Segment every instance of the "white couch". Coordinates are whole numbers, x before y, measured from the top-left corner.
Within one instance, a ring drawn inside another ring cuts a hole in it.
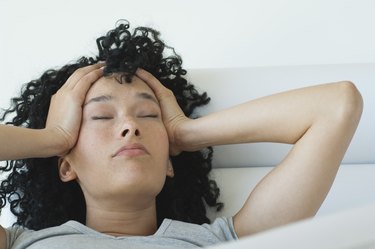
[[[201,90],[206,91],[212,99],[209,105],[200,109],[198,113],[202,115],[241,103],[251,99],[290,89],[323,83],[347,80],[354,82],[362,94],[364,101],[364,109],[358,129],[346,154],[332,188],[326,200],[319,211],[317,216],[368,204],[375,203],[375,154],[371,144],[375,141],[375,84],[375,63],[370,64],[347,64],[303,66],[265,67],[210,69],[198,69],[188,70],[189,80]],[[291,146],[283,144],[260,143],[256,144],[249,144],[222,146],[214,147],[214,167],[213,174],[221,188],[221,200],[225,203],[225,207],[219,215],[233,215],[242,205],[251,190],[262,177],[266,174],[284,157]],[[211,217],[215,216],[211,213]]]
[[[375,63],[371,64],[353,64],[301,66],[266,67],[211,69],[194,69],[188,70],[188,79],[202,91],[206,91],[212,99],[209,105],[198,110],[198,114],[202,115],[219,110],[259,97],[282,91],[316,84],[346,80],[354,82],[362,94],[364,101],[364,110],[360,124],[344,159],[330,193],[313,221],[305,221],[251,237],[240,242],[226,244],[215,248],[229,249],[234,248],[328,248],[353,248],[354,244],[357,248],[375,248],[375,215],[375,153],[373,153],[372,144],[375,140],[375,85]],[[237,212],[256,183],[276,165],[281,161],[291,147],[291,145],[264,143],[258,143],[215,147],[213,176],[221,188],[221,199],[226,205],[220,214],[208,213],[211,218],[217,215],[231,216]],[[10,217],[4,209],[5,213],[1,218],[0,223],[8,226]],[[352,209],[356,207],[361,209]]]

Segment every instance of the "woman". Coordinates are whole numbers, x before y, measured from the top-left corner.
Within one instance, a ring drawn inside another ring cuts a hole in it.
[[[136,29],[131,36],[128,24],[121,24],[98,41],[99,55],[96,59],[85,58],[74,64],[68,65],[57,71],[48,71],[39,80],[30,82],[20,98],[14,99],[15,106],[6,113],[18,113],[10,124],[27,127],[0,126],[0,141],[15,141],[0,148],[0,160],[12,160],[4,168],[12,173],[2,185],[3,207],[8,199],[20,225],[33,229],[46,229],[34,231],[19,227],[1,231],[0,248],[25,248],[34,246],[38,248],[119,248],[127,246],[139,248],[169,248],[207,246],[221,241],[239,238],[315,215],[329,190],[341,161],[359,122],[362,110],[362,98],[353,83],[344,81],[289,91],[250,101],[228,109],[199,118],[192,118],[194,107],[208,103],[209,99],[184,80],[179,56],[162,58],[164,46],[155,30],[144,28]],[[285,159],[258,184],[240,210],[233,217],[219,218],[211,224],[195,225],[207,222],[203,199],[209,206],[222,207],[217,201],[218,189],[207,177],[210,167],[211,153],[210,146],[251,142],[277,142],[295,144]]]

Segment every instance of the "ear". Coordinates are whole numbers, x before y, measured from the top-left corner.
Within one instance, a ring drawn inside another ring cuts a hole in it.
[[[168,161],[167,170],[167,176],[173,178],[174,176],[174,171],[172,163],[170,158]]]
[[[69,162],[65,157],[60,157],[58,163],[58,167],[60,179],[64,182],[68,182],[76,179],[77,177],[77,175],[73,168]]]

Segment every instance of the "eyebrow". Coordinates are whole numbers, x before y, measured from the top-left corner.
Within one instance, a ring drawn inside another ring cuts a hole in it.
[[[109,101],[113,99],[113,96],[107,95],[100,95],[102,96],[94,97],[92,98],[85,103],[84,106],[88,105],[89,103],[96,102],[105,102]]]
[[[107,102],[113,100],[115,97],[111,95],[103,95],[95,97],[94,97],[87,101],[84,105],[85,106],[89,104],[89,103],[96,102]],[[138,99],[150,100],[156,104],[159,105],[158,101],[156,99],[154,96],[146,92],[138,92],[140,93],[136,93],[135,97]]]
[[[137,93],[136,96],[137,98],[142,99],[150,100],[157,104],[158,106],[159,104],[155,97],[152,95],[146,92],[139,92],[141,93]]]

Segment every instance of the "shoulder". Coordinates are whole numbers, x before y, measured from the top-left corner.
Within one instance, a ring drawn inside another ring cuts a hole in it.
[[[214,220],[210,225],[206,223],[201,225],[185,222],[175,220],[165,219],[155,235],[166,237],[172,237],[177,239],[194,240],[195,243],[202,243],[203,246],[207,243],[211,244],[226,241],[238,239],[234,229],[232,217],[219,217]]]
[[[18,225],[15,225],[8,228],[2,228],[1,234],[2,232],[2,238],[0,239],[4,239],[3,245],[5,246],[0,248],[11,248],[16,240],[23,234],[29,233],[32,230],[29,230],[23,227]]]
[[[1,226],[0,227],[0,249],[4,249],[8,248],[6,244],[7,240],[6,237],[6,233],[5,229]]]
[[[81,232],[74,228],[75,227],[68,224],[73,221],[71,221],[61,225],[47,228],[39,230],[31,230],[17,225],[4,229],[5,232],[6,246],[5,248],[24,248],[23,245],[28,245],[36,241],[60,235],[76,234]]]

